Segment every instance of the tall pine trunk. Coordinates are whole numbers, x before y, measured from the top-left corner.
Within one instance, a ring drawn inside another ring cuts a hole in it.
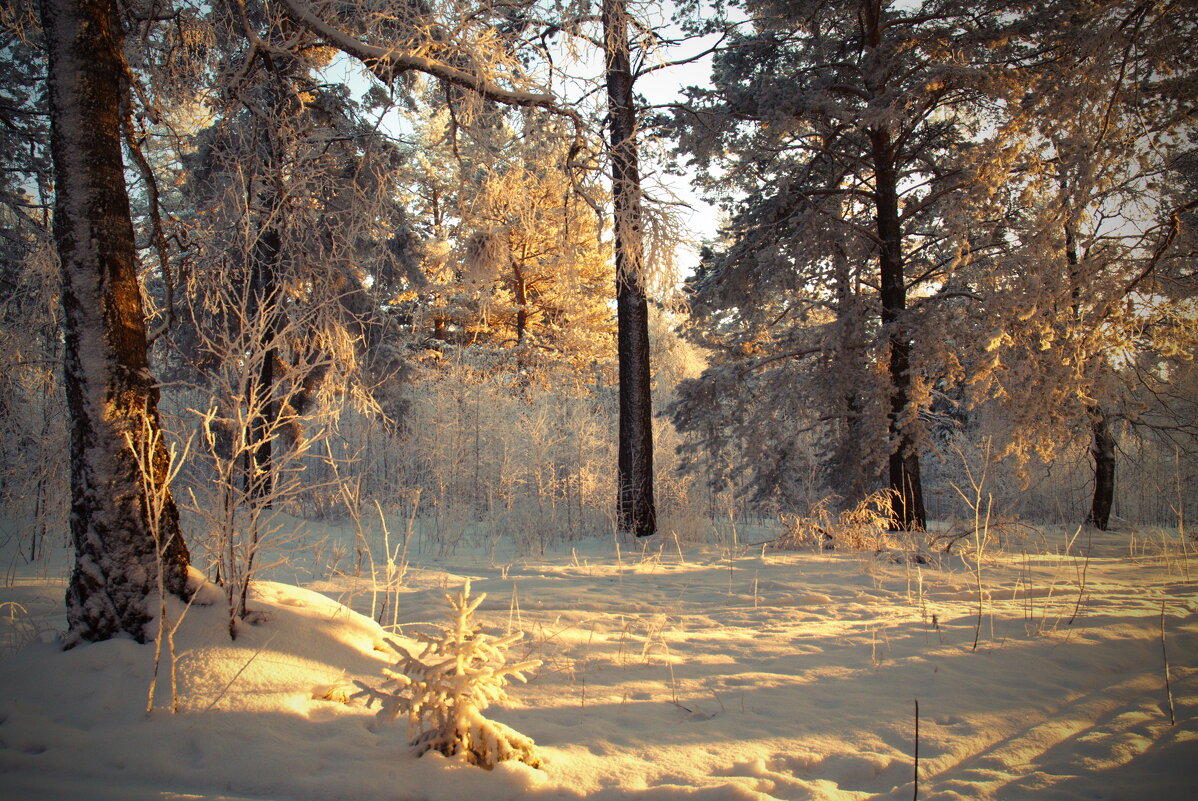
[[[144,312],[136,271],[134,234],[123,170],[119,108],[125,77],[121,55],[122,36],[111,0],[41,0],[41,12],[49,59],[49,80],[55,186],[55,239],[61,267],[64,341],[64,378],[70,423],[71,531],[76,560],[67,592],[68,646],[125,635],[144,642],[150,617],[147,600],[156,590],[160,566],[165,587],[178,595],[185,591],[189,555],[179,531],[177,510],[165,486],[161,519],[153,521],[135,450],[147,451],[147,439],[154,444],[150,468],[155,483],[164,482],[168,458],[159,434],[158,391],[149,372]]]
[[[628,19],[624,0],[602,0],[613,189],[619,378],[619,432],[617,522],[620,530],[633,532],[638,537],[656,533],[656,516],[653,492],[653,448],[647,296],[645,291],[642,240],[641,199],[632,75],[627,31]]]
[[[890,404],[888,423],[892,449],[889,458],[889,482],[892,493],[892,526],[898,529],[922,529],[926,527],[926,515],[923,498],[918,450],[904,423],[908,410],[911,384],[910,363],[911,342],[902,325],[901,316],[906,304],[906,286],[901,245],[901,228],[899,215],[896,158],[893,143],[887,130],[874,129],[869,132],[874,165],[877,229],[880,240],[879,261],[883,326],[887,332],[889,350]]]
[[[279,429],[280,404],[276,385],[284,373],[279,344],[283,326],[283,282],[281,278],[286,189],[282,175],[286,163],[281,133],[292,107],[284,76],[279,71],[277,62],[268,60],[271,74],[263,89],[272,119],[279,121],[276,128],[255,117],[255,137],[260,158],[261,196],[252,177],[249,183],[246,201],[247,224],[255,228],[255,238],[249,254],[249,320],[258,328],[257,358],[261,359],[255,375],[250,377],[246,399],[249,410],[246,464],[247,497],[263,508],[272,508],[274,492],[274,442]]]

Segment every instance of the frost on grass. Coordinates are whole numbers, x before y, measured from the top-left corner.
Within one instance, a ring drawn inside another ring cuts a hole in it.
[[[407,716],[411,741],[419,756],[433,749],[447,756],[461,755],[468,763],[491,769],[500,761],[516,760],[537,768],[541,764],[532,739],[481,714],[490,704],[508,699],[504,688],[512,678],[524,682],[525,672],[541,664],[539,659],[508,664],[506,650],[524,636],[521,631],[496,639],[482,632],[473,620],[473,614],[486,595],[470,598],[470,580],[455,597],[445,594],[452,608],[451,625],[442,628],[440,636],[416,635],[424,647],[416,656],[391,639],[385,640],[400,658],[383,672],[387,678],[377,689],[357,681],[361,691],[354,696],[366,696],[368,705],[379,703],[378,721],[391,723],[401,716]]]

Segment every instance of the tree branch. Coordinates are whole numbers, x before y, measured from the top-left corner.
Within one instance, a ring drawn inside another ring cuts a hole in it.
[[[1170,214],[1167,232],[1160,242],[1147,262],[1134,279],[1127,284],[1123,292],[1124,297],[1129,294],[1145,279],[1153,272],[1180,232],[1181,225],[1180,218],[1183,214],[1198,208],[1198,200],[1194,200],[1179,207]]]
[[[415,54],[368,44],[324,22],[304,0],[282,0],[282,4],[293,21],[312,32],[330,45],[358,60],[384,83],[389,83],[396,77],[408,71],[422,72],[450,84],[473,92],[484,98],[504,105],[542,108],[557,114],[577,118],[573,112],[559,107],[551,94],[502,88],[483,75],[458,68],[438,60]]]

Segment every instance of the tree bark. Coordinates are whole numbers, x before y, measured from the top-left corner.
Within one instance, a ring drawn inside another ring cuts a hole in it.
[[[164,483],[169,460],[159,433],[158,391],[148,368],[144,309],[136,274],[135,243],[123,170],[119,103],[126,78],[121,53],[122,34],[110,0],[41,0],[40,6],[49,59],[49,80],[55,189],[55,241],[61,262],[64,341],[64,379],[70,423],[71,533],[76,558],[67,593],[68,646],[126,635],[140,642],[147,639],[148,597],[156,591],[160,567],[165,588],[179,595],[185,592],[189,555],[179,531],[177,510]],[[136,454],[151,448],[152,485],[164,494],[160,520],[151,520],[147,492]]]
[[[1091,415],[1092,444],[1091,452],[1094,463],[1095,485],[1090,514],[1085,522],[1103,531],[1107,530],[1114,499],[1116,462],[1115,455],[1115,442],[1108,419],[1097,406],[1088,408]]]
[[[892,449],[889,459],[889,481],[892,494],[892,526],[897,529],[920,530],[926,528],[926,515],[922,490],[918,449],[903,423],[908,411],[911,384],[910,365],[911,342],[902,328],[901,314],[905,310],[906,292],[898,201],[896,157],[893,143],[888,132],[882,128],[869,131],[875,175],[875,196],[878,234],[882,244],[879,253],[882,313],[882,323],[887,332],[889,351],[888,369],[891,385],[888,423]]]
[[[602,5],[613,188],[617,313],[617,336],[619,379],[619,438],[617,504],[617,526],[640,537],[656,533],[656,517],[653,489],[653,444],[647,297],[645,292],[642,240],[641,199],[632,75],[627,30],[628,19],[624,0],[604,0]]]
[[[837,343],[832,368],[835,374],[852,376],[841,397],[839,413],[839,426],[835,438],[836,456],[830,483],[839,496],[838,509],[842,511],[853,509],[869,495],[871,476],[867,475],[868,458],[865,434],[863,427],[864,408],[861,400],[859,379],[862,375],[864,350],[861,341],[865,327],[861,307],[850,271],[849,260],[843,252],[838,252],[834,258],[834,281],[836,304]]]
[[[1091,439],[1091,454],[1094,464],[1094,490],[1085,523],[1105,531],[1109,525],[1109,519],[1114,500],[1116,459],[1114,438],[1110,430],[1109,420],[1097,403],[1086,405],[1086,412],[1090,421]],[[1081,263],[1074,223],[1068,218],[1064,226],[1065,253],[1071,296],[1071,307],[1074,323],[1080,326],[1082,322],[1081,291]]]
[[[516,338],[515,352],[516,358],[516,384],[522,391],[527,392],[530,379],[528,372],[529,366],[529,353],[525,346],[529,320],[527,288],[527,280],[519,261],[513,259],[511,263],[513,278],[514,299],[516,306],[515,330]]]
[[[265,508],[271,508],[274,489],[274,440],[279,430],[281,408],[276,385],[284,372],[279,343],[284,324],[282,267],[283,239],[281,228],[287,211],[284,207],[285,190],[283,173],[286,159],[280,133],[290,113],[294,112],[287,86],[288,77],[271,57],[267,62],[270,71],[263,89],[274,127],[255,117],[253,122],[256,146],[261,161],[258,167],[262,189],[259,197],[255,179],[251,178],[246,199],[247,223],[255,229],[248,274],[249,319],[258,332],[257,375],[251,376],[247,389],[249,426],[246,461],[246,486],[248,498]]]
[[[279,425],[280,406],[276,389],[276,368],[281,363],[278,342],[283,323],[281,307],[282,289],[278,274],[281,249],[281,238],[275,222],[278,211],[277,193],[272,187],[265,224],[258,233],[253,250],[249,288],[251,295],[251,320],[260,325],[258,346],[261,362],[247,389],[250,425],[246,470],[248,496],[265,508],[271,508],[273,491],[273,441]]]
[[[511,265],[513,278],[514,297],[516,308],[515,329],[517,346],[523,345],[527,331],[529,318],[526,279],[519,263],[513,260]]]

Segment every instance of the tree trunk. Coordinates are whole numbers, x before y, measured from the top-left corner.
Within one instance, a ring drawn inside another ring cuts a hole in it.
[[[860,394],[860,380],[863,376],[863,349],[861,340],[865,329],[863,312],[851,274],[849,260],[843,252],[837,252],[834,261],[834,281],[836,304],[837,341],[832,364],[832,377],[851,376],[840,401],[839,424],[835,440],[835,455],[829,485],[839,497],[838,510],[845,511],[854,508],[869,495],[872,474],[863,426],[864,410]]]
[[[273,441],[279,425],[280,404],[276,390],[276,368],[280,363],[278,340],[282,329],[281,288],[278,273],[281,248],[281,237],[275,225],[275,219],[279,213],[277,195],[272,188],[268,206],[269,211],[265,226],[258,234],[252,253],[250,291],[252,296],[250,318],[260,325],[257,357],[261,359],[257,373],[249,382],[248,397],[250,426],[246,468],[248,497],[271,509],[273,489]]]
[[[879,253],[882,313],[882,322],[887,331],[889,350],[888,370],[891,383],[890,405],[888,424],[892,450],[889,459],[889,481],[892,494],[892,526],[897,529],[920,530],[926,527],[926,515],[923,498],[918,450],[904,423],[908,410],[911,383],[910,366],[911,343],[899,320],[905,308],[906,292],[898,202],[896,156],[889,133],[883,129],[874,129],[869,133],[875,170],[875,191],[878,234],[882,244]]]
[[[258,331],[257,375],[251,376],[247,388],[248,420],[246,470],[247,496],[264,508],[271,508],[273,491],[274,439],[278,432],[281,407],[276,386],[283,372],[279,341],[284,324],[282,304],[283,284],[280,276],[283,247],[282,224],[287,211],[283,206],[286,193],[283,175],[285,156],[280,133],[289,114],[294,110],[284,76],[273,59],[267,59],[271,74],[263,88],[275,126],[266,125],[259,117],[254,119],[255,138],[261,161],[259,168],[263,187],[261,196],[256,195],[254,178],[249,181],[246,202],[247,224],[255,227],[255,238],[250,253],[248,318]]]
[[[523,392],[527,393],[530,377],[528,373],[529,367],[529,354],[525,346],[529,320],[529,316],[526,278],[518,261],[513,259],[511,263],[513,278],[514,298],[516,306],[515,328],[516,340],[515,351],[517,376],[516,384]]]
[[[1094,464],[1094,489],[1090,510],[1084,522],[1101,530],[1107,530],[1114,497],[1115,483],[1115,444],[1108,419],[1098,404],[1087,404],[1086,412],[1090,421],[1091,437],[1091,453]],[[1082,325],[1081,284],[1082,280],[1080,255],[1073,221],[1067,218],[1064,228],[1065,252],[1071,296],[1071,309],[1075,325]]]
[[[1108,529],[1110,516],[1113,504],[1115,487],[1115,442],[1108,419],[1097,406],[1088,408],[1091,415],[1092,442],[1091,451],[1094,462],[1095,487],[1090,512],[1085,522],[1103,531]]]
[[[515,329],[517,346],[523,345],[527,331],[529,318],[526,279],[519,263],[513,260],[511,264],[513,277],[514,297],[516,308]]]
[[[156,591],[160,565],[165,588],[179,595],[185,592],[189,554],[179,532],[177,510],[165,486],[161,519],[151,520],[147,493],[134,449],[144,451],[148,437],[155,443],[150,461],[155,485],[164,482],[168,458],[159,434],[158,391],[149,372],[144,311],[136,273],[135,242],[123,170],[119,107],[125,75],[121,58],[121,32],[110,0],[41,0],[41,12],[48,53],[53,159],[55,174],[55,237],[61,268],[64,341],[64,378],[70,422],[71,532],[76,561],[67,592],[68,623],[67,646],[125,635],[144,642],[150,617],[146,599]]]
[[[656,516],[653,492],[653,445],[647,298],[645,290],[642,242],[641,199],[633,87],[627,31],[627,14],[624,0],[603,0],[602,9],[605,48],[614,213],[619,383],[619,433],[617,521],[620,530],[632,532],[639,537],[656,533]]]

